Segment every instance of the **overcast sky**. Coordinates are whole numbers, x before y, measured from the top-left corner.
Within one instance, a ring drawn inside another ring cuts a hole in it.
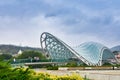
[[[78,45],[82,43],[92,41],[101,43],[108,47],[112,47],[118,45],[120,45],[120,0],[0,0],[0,44],[10,44],[26,46],[36,47],[40,47],[40,43],[39,39],[42,32],[48,32],[54,35],[69,45],[73,47]]]

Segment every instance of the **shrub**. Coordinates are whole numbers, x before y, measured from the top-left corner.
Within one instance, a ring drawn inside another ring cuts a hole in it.
[[[102,65],[103,66],[114,66],[110,63],[107,63],[107,62]]]
[[[24,69],[26,68],[18,68],[12,69],[8,63],[4,62],[1,62],[0,60],[0,68],[1,66],[0,71],[0,80],[83,80],[83,79],[80,75],[76,74],[69,75],[61,76],[52,75],[47,73],[37,73],[33,71],[29,70],[29,68]],[[52,66],[54,67],[50,67],[50,71],[51,69],[54,70],[58,69],[58,67],[56,66]]]
[[[66,66],[69,67],[76,67],[77,66],[77,62],[73,61],[69,62],[68,62]]]
[[[18,68],[14,68],[16,69],[11,70],[13,69],[4,69],[0,70],[0,80],[2,79],[3,80],[27,80],[31,79],[30,76],[31,78],[31,73],[28,68],[26,69]]]
[[[46,70],[58,70],[58,66],[50,66],[46,68],[48,69]]]
[[[77,74],[66,75],[62,76],[51,75],[47,73],[39,73],[33,76],[37,76],[33,78],[37,80],[82,80],[84,79],[79,75]]]

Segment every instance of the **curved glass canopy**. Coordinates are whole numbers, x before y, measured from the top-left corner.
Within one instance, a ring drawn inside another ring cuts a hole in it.
[[[40,38],[41,46],[44,51],[49,58],[53,61],[63,62],[67,61],[71,58],[76,58],[84,63],[88,65],[96,65],[100,66],[104,63],[102,62],[109,61],[114,61],[112,60],[116,61],[116,60],[112,52],[106,47],[101,44],[93,42],[87,42],[80,45],[74,48],[72,48],[62,41],[51,34],[46,32],[42,33],[42,34]]]

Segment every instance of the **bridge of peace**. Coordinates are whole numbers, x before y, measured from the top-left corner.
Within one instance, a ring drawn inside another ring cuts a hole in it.
[[[58,38],[49,33],[45,32],[43,33],[42,34],[40,38],[41,46],[46,56],[47,55],[51,60],[51,62],[65,62],[71,59],[77,59],[79,63],[84,63],[90,66],[100,66],[106,62],[114,64],[115,63],[117,63],[117,60],[114,55],[111,51],[110,49],[103,45],[99,43],[93,42],[87,42],[77,46],[78,47],[72,48],[68,45]]]
[[[89,66],[101,66],[105,63],[107,62],[108,63],[114,64],[118,63],[118,62],[111,50],[105,46],[99,43],[93,42],[86,42],[77,46],[73,48],[72,48],[61,40],[53,35],[47,32],[43,32],[45,33],[42,33],[40,37],[40,41],[41,47],[45,56],[47,56],[47,58],[48,58],[50,62],[47,61],[46,63],[45,61],[30,63],[32,62],[26,63],[25,62],[27,61],[22,61],[27,65],[32,65],[36,64],[34,65],[41,64],[59,64],[66,63],[72,60],[76,60],[78,64],[85,64]]]

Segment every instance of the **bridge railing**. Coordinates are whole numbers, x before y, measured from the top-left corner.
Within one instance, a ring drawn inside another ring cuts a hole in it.
[[[12,60],[11,63],[12,64],[27,63],[36,62],[68,62],[70,60],[57,59],[42,59],[38,60],[32,59],[14,59],[16,60]]]

